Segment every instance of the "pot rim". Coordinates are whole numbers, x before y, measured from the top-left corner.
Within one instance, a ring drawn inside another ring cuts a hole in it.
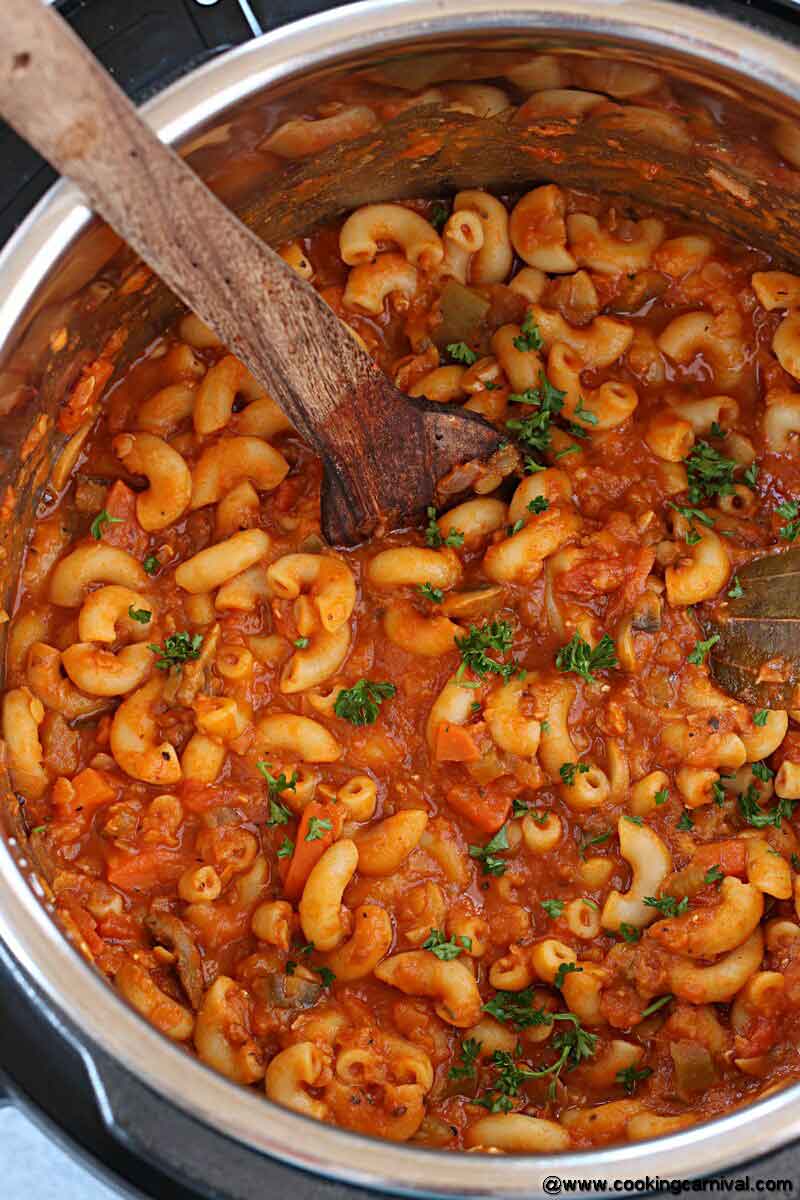
[[[446,1197],[522,1197],[541,1192],[546,1177],[599,1182],[641,1178],[686,1179],[719,1171],[760,1156],[800,1135],[800,1083],[726,1116],[653,1141],[547,1156],[502,1155],[478,1160],[492,1170],[481,1171],[473,1157],[380,1141],[318,1123],[236,1086],[172,1044],[133,1011],[84,960],[57,929],[20,869],[25,869],[24,848],[0,841],[0,938],[47,999],[55,1015],[63,1014],[65,1037],[72,1022],[88,1040],[75,1047],[83,1057],[110,1125],[114,1106],[90,1060],[92,1042],[158,1094],[201,1123],[240,1143],[306,1170],[354,1184],[399,1193]],[[175,84],[142,108],[163,140],[174,143],[267,86],[379,44],[383,47],[444,36],[546,31],[621,40],[703,62],[800,101],[800,52],[748,23],[745,39],[742,22],[667,0],[558,0],[505,0],[501,10],[490,0],[459,0],[459,12],[447,12],[448,0],[368,0],[301,20],[226,53]],[[0,254],[4,297],[0,305],[0,347],[10,345],[38,285],[93,219],[77,188],[62,181],[48,191]]]

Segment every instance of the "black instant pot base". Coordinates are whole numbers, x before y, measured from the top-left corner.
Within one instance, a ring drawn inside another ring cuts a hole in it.
[[[248,1152],[181,1115],[95,1050],[91,1071],[67,1028],[58,1026],[34,986],[20,974],[0,946],[0,1102],[3,1088],[49,1135],[113,1188],[152,1200],[290,1200],[366,1200],[367,1192],[313,1176]],[[347,0],[180,0],[57,0],[56,6],[130,95],[139,103],[215,55],[253,36]],[[55,179],[53,171],[0,121],[0,247],[6,241]],[[726,1181],[749,1179],[750,1187],[736,1195],[761,1196],[774,1180],[788,1180],[800,1191],[800,1144],[723,1175]],[[800,0],[744,0],[753,17],[795,16],[800,31]],[[102,1080],[111,1106],[104,1120],[93,1081],[93,1073]],[[719,10],[717,0],[691,0]],[[647,1176],[647,1159],[643,1158],[639,1175]]]

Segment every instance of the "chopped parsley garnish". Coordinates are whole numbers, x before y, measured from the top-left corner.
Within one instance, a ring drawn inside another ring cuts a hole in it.
[[[418,590],[423,597],[433,603],[437,604],[441,604],[444,598],[444,594],[442,590],[429,583],[418,585]]]
[[[491,1056],[490,1061],[496,1072],[494,1083],[483,1096],[473,1102],[485,1108],[492,1113],[508,1113],[514,1108],[514,1100],[518,1094],[521,1083],[530,1078],[536,1077],[539,1073],[526,1067],[517,1067],[511,1054],[507,1051],[495,1050]]]
[[[759,473],[759,466],[754,462],[749,465],[743,472],[742,479],[747,486],[754,488],[757,482]]]
[[[706,656],[714,645],[720,640],[720,634],[715,634],[705,641],[698,640],[693,649],[687,657],[687,661],[692,664],[699,666],[703,664]]]
[[[758,803],[758,790],[752,783],[738,798],[738,806],[740,815],[745,822],[755,828],[762,828],[773,826],[779,830],[783,819],[792,819],[795,801],[785,798],[781,798],[774,809],[767,811],[762,810]]]
[[[652,1073],[652,1069],[647,1067],[637,1069],[634,1065],[618,1070],[615,1077],[616,1081],[624,1090],[629,1095],[633,1095],[639,1082],[641,1082],[648,1078]]]
[[[559,769],[559,775],[566,786],[572,786],[575,781],[576,773],[584,774],[589,772],[589,767],[586,763],[564,762]]]
[[[552,985],[559,990],[563,987],[564,981],[567,975],[573,973],[582,973],[583,969],[574,962],[562,962],[559,966]]]
[[[679,901],[672,897],[657,897],[649,896],[644,898],[644,904],[649,907],[656,909],[663,917],[678,917],[688,910],[689,901],[687,896],[682,897]]]
[[[108,525],[122,523],[122,518],[111,516],[106,509],[102,509],[93,520],[90,526],[90,531],[91,535],[95,540],[99,541]]]
[[[396,693],[396,687],[392,683],[367,680],[362,678],[352,687],[339,692],[334,705],[334,713],[340,718],[348,721],[355,726],[362,726],[374,724],[378,717],[383,702],[394,697]]]
[[[516,349],[522,352],[541,350],[543,346],[543,341],[532,311],[529,310],[521,326],[520,334],[513,339],[513,344]]]
[[[146,573],[152,576],[157,572],[161,564],[155,555],[149,555],[144,559],[143,566]]]
[[[733,474],[738,464],[734,460],[725,457],[707,442],[703,440],[696,442],[691,452],[683,461],[687,471],[689,500],[692,505],[696,505],[704,499],[731,494],[734,489]]]
[[[550,918],[555,919],[559,918],[563,913],[565,906],[565,901],[558,899],[546,899],[541,902],[541,907]]]
[[[536,411],[522,418],[513,418],[506,422],[506,428],[516,434],[518,440],[529,450],[541,453],[550,447],[550,426],[552,419],[561,411],[566,393],[554,387],[542,370],[539,376],[539,386],[519,394],[511,394],[509,400],[536,406]]]
[[[461,1043],[461,1065],[454,1066],[449,1069],[448,1076],[451,1080],[457,1080],[472,1079],[476,1077],[476,1064],[483,1044],[476,1039],[467,1039]]]
[[[200,633],[192,635],[184,631],[166,636],[163,647],[149,643],[148,648],[159,657],[155,664],[157,669],[166,671],[174,667],[179,669],[184,662],[199,659],[203,637]]]
[[[758,727],[764,727],[767,722],[769,714],[769,710],[765,709],[760,709],[755,712],[753,716],[753,723]]]
[[[315,973],[319,975],[323,987],[330,988],[336,978],[335,973],[329,968],[325,966],[315,966],[311,968]]]
[[[464,541],[464,532],[453,529],[443,538],[437,522],[436,508],[430,505],[426,510],[428,521],[425,531],[425,539],[428,546],[432,548],[439,548],[443,546],[454,548],[462,546]]]
[[[677,824],[676,828],[681,831],[691,831],[694,827],[694,822],[690,812],[685,807]]]
[[[536,496],[528,503],[527,508],[530,512],[537,515],[544,512],[549,508],[550,504],[549,500],[543,496]]]
[[[526,815],[530,811],[528,803],[524,801],[519,797],[515,796],[512,802],[512,817],[521,817]]]
[[[630,814],[623,814],[622,820],[623,819],[629,822],[638,826],[642,826],[644,824],[644,820],[642,816],[638,815]]]
[[[290,811],[276,799],[283,791],[295,790],[298,779],[297,772],[293,772],[289,780],[282,771],[276,778],[269,771],[270,764],[264,761],[258,761],[256,765],[257,769],[267,781],[269,801],[269,816],[267,820],[267,825],[271,826],[287,824],[291,816]]]
[[[762,761],[758,761],[751,764],[751,768],[752,774],[763,782],[768,782],[774,776],[774,772],[770,769],[768,765]]]
[[[717,807],[721,807],[725,801],[725,791],[724,786],[720,780],[712,781],[712,801]]]
[[[639,941],[641,936],[641,931],[638,927],[626,922],[621,922],[619,928],[619,932],[626,943],[635,943]]]
[[[447,207],[440,202],[435,202],[432,207],[428,219],[431,224],[439,233],[446,223],[449,215]]]
[[[524,520],[520,517],[517,521],[507,527],[506,533],[508,537],[512,537],[522,529],[524,525]]]
[[[608,634],[604,634],[594,649],[577,631],[570,641],[558,651],[555,662],[556,668],[562,672],[573,672],[579,675],[588,683],[597,683],[593,671],[613,669],[618,666],[614,642]]]
[[[309,821],[308,829],[304,841],[311,842],[323,839],[326,833],[332,831],[332,822],[326,818],[320,818],[312,816]]]
[[[291,857],[294,851],[294,843],[287,835],[283,840],[277,851],[277,858],[284,858]]]
[[[478,361],[478,355],[464,342],[458,342],[447,344],[446,349],[449,356],[455,361],[463,364],[467,366],[471,366]]]
[[[724,873],[721,869],[718,864],[716,864],[708,869],[704,876],[704,884],[709,885],[721,882],[724,877]]]
[[[506,824],[504,824],[501,828],[485,846],[469,845],[469,855],[474,859],[481,861],[483,873],[501,877],[505,872],[507,864],[502,858],[498,857],[498,852],[509,849]]]
[[[472,941],[470,937],[452,935],[450,939],[446,939],[444,931],[440,929],[431,928],[429,936],[422,944],[422,948],[429,950],[439,959],[443,961],[450,961],[458,957],[463,950],[472,951]]]
[[[581,858],[584,859],[586,850],[594,846],[604,845],[612,836],[612,831],[608,830],[590,838],[582,843],[579,852]]]
[[[293,645],[298,649],[303,649],[307,648],[310,643],[310,639],[305,636],[301,636],[294,640]]]
[[[673,994],[669,993],[658,998],[645,1008],[642,1013],[642,1018],[644,1018],[651,1015],[663,1007],[673,999]]]
[[[669,796],[669,792],[667,788],[664,788],[657,791],[654,796],[655,805],[660,806],[667,802]]]
[[[594,426],[598,424],[598,418],[596,414],[590,410],[584,408],[582,396],[573,414],[576,418],[581,419],[589,425]],[[585,434],[583,430],[580,433]]]
[[[455,644],[461,653],[462,661],[456,674],[457,679],[460,683],[467,668],[481,679],[488,674],[496,674],[508,679],[514,672],[517,665],[513,662],[501,662],[489,655],[488,650],[494,650],[503,655],[507,654],[512,645],[514,633],[512,625],[506,621],[498,619],[485,623],[480,628],[472,625],[464,636],[455,638]]]
[[[744,595],[744,590],[738,578],[738,576],[734,575],[732,580],[732,584],[727,593],[727,597],[734,599],[740,598]]]
[[[135,608],[133,605],[129,605],[128,614],[130,618],[138,623],[143,624],[149,623],[152,618],[152,612],[148,610],[140,609]]]
[[[785,501],[777,506],[776,511],[780,516],[787,518],[787,523],[780,528],[779,535],[782,539],[791,542],[795,541],[800,535],[800,519],[797,519],[800,509],[795,501]]]

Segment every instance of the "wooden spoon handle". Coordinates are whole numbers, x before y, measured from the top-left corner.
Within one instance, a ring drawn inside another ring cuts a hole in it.
[[[193,311],[197,313],[250,368],[349,490],[351,477],[364,469],[362,424],[375,422],[386,408],[386,380],[315,291],[224,207],[177,155],[159,139],[66,23],[40,0],[7,0],[0,15],[0,114],[56,168],[80,185],[90,203]]]

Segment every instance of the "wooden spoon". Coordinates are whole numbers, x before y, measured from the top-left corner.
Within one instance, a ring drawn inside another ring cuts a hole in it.
[[[174,151],[163,145],[109,76],[56,12],[36,0],[12,0],[0,13],[0,114],[60,172],[79,184],[89,202],[264,385],[323,461],[322,527],[331,544],[353,545],[383,524],[417,515],[434,500],[436,482],[457,465],[493,454],[503,437],[475,413],[406,397],[389,382],[316,292],[222,205]]]

